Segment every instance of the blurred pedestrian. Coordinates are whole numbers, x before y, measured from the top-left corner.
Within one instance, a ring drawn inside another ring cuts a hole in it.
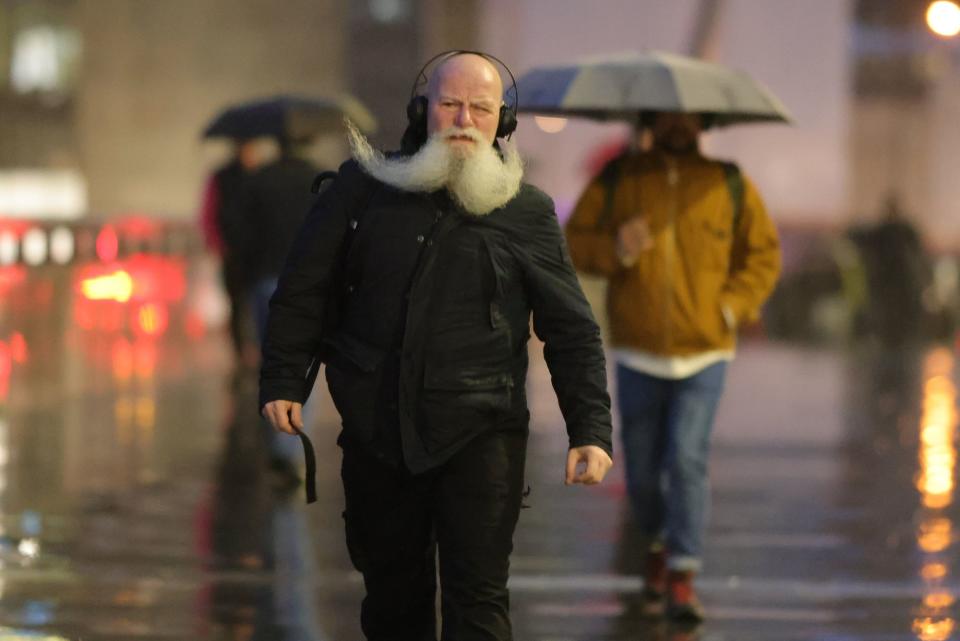
[[[705,158],[699,151],[699,135],[706,123],[700,114],[658,113],[648,120],[652,134],[651,150],[625,154],[611,161],[587,187],[568,222],[566,233],[574,265],[583,272],[606,277],[609,284],[607,303],[616,371],[629,496],[647,549],[641,610],[649,617],[666,614],[675,619],[698,621],[704,616],[692,582],[701,568],[702,542],[708,505],[708,452],[715,411],[723,388],[727,364],[734,356],[737,327],[757,318],[759,307],[771,291],[779,271],[780,257],[777,233],[754,186],[734,165]]]
[[[315,199],[311,186],[319,170],[309,161],[299,155],[296,146],[287,140],[279,143],[279,155],[252,174],[243,191],[240,207],[244,227],[243,258],[246,268],[250,273],[257,333],[261,343],[265,330],[269,301],[296,235]]]
[[[245,238],[241,207],[245,181],[264,160],[259,140],[238,140],[233,142],[233,151],[230,160],[213,172],[206,181],[201,204],[200,225],[207,248],[220,257],[221,280],[228,300],[229,310],[228,327],[237,365],[241,367],[254,367],[258,361],[256,341],[254,336],[250,301],[251,275],[245,265],[243,255]]]
[[[934,324],[942,307],[936,299],[933,284],[933,266],[929,255],[915,226],[904,213],[896,197],[891,196],[886,202],[881,218],[875,224],[851,231],[850,235],[858,246],[865,266],[867,285],[864,330],[884,347],[915,346],[934,334]]]
[[[278,156],[261,167],[249,177],[244,186],[239,207],[242,224],[242,261],[249,278],[249,290],[259,345],[263,345],[270,299],[274,292],[288,252],[305,217],[316,199],[310,188],[319,170],[312,163],[298,155],[296,146],[291,141],[279,141]],[[301,452],[299,440],[271,430],[268,433],[271,451],[271,468],[274,473],[273,481],[281,488],[292,488],[301,483],[298,462]]]
[[[504,105],[502,83],[493,58],[472,52],[446,52],[430,76],[425,95],[413,95],[406,111],[410,122],[399,154],[381,155],[356,130],[351,133],[353,159],[343,164],[333,184],[324,192],[299,235],[271,303],[261,376],[261,408],[279,430],[291,433],[301,425],[301,407],[311,388],[306,373],[319,353],[324,357],[328,387],[344,424],[341,437],[347,548],[367,587],[360,620],[367,639],[435,639],[436,558],[439,553],[443,639],[468,641],[512,639],[507,586],[509,557],[522,499],[529,416],[525,394],[530,316],[541,340],[570,438],[565,469],[566,483],[600,483],[611,464],[609,400],[599,331],[577,281],[550,198],[522,181],[522,166],[515,149],[497,144],[515,128],[515,106]],[[322,447],[321,461],[335,455]]]

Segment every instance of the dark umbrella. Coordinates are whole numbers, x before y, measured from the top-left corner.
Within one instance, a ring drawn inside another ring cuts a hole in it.
[[[340,126],[344,118],[351,120],[360,130],[368,133],[377,130],[376,118],[357,100],[348,96],[317,98],[297,96],[277,96],[269,98],[254,100],[227,108],[214,118],[203,131],[203,138],[223,137],[237,139],[247,139],[259,137],[271,137],[287,140],[305,140]]]
[[[625,120],[636,123],[640,114],[647,112],[674,112],[710,114],[714,125],[767,121],[789,122],[791,118],[786,109],[772,93],[746,74],[715,63],[662,52],[651,52],[591,58],[567,65],[534,68],[518,79],[519,112],[552,116],[581,117],[598,120]]]

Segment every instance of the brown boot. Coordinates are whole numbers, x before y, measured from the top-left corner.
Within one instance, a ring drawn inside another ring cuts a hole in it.
[[[640,614],[642,618],[653,619],[664,617],[666,605],[667,577],[666,551],[661,544],[656,544],[649,549],[646,556],[644,568],[644,581],[640,601]]]
[[[704,621],[705,613],[696,594],[693,583],[694,573],[690,571],[678,571],[670,570],[667,577],[667,598],[666,613],[671,620],[688,623],[698,623]]]

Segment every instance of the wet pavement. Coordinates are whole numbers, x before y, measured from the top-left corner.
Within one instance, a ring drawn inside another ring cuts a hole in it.
[[[212,272],[205,263],[160,258],[101,267],[0,268],[0,639],[126,640],[131,639],[259,639],[359,641],[358,608],[363,586],[350,566],[343,543],[336,418],[320,386],[311,419],[319,461],[319,502],[308,507],[268,469],[252,380],[233,376],[227,339],[206,326],[217,315]],[[532,346],[530,391],[533,420],[528,475],[532,491],[518,529],[512,565],[512,609],[517,641],[656,640],[954,640],[960,563],[956,553],[956,353],[946,348],[819,350],[752,340],[742,344],[719,415],[712,462],[713,501],[701,589],[709,618],[698,630],[642,623],[634,607],[641,585],[620,465],[603,487],[567,488],[560,482],[566,444],[560,417],[537,346]]]

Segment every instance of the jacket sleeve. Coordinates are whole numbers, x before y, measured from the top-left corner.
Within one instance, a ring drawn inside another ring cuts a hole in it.
[[[220,229],[219,210],[221,206],[222,200],[216,174],[212,174],[206,181],[203,191],[199,216],[199,224],[206,249],[222,255],[224,249]]]
[[[598,176],[591,181],[581,196],[565,228],[565,232],[571,258],[576,269],[586,274],[609,277],[623,269],[616,252],[616,230],[612,227],[600,228],[600,220],[606,200],[606,187]]]
[[[761,306],[773,289],[780,271],[781,261],[779,241],[776,229],[768,214],[760,196],[753,183],[744,176],[744,196],[743,209],[733,239],[730,274],[721,294],[721,303],[732,311],[739,324],[756,320]]]
[[[264,344],[260,380],[260,407],[273,400],[304,402],[309,394],[307,373],[320,350],[326,308],[339,261],[339,256],[351,217],[355,216],[357,183],[360,169],[349,161],[344,164],[332,186],[324,191],[311,209],[297,235],[271,300]]]
[[[612,455],[610,400],[607,390],[606,367],[599,329],[577,279],[552,203],[548,197],[538,192],[533,210],[520,213],[530,225],[529,234],[524,234],[525,252],[524,268],[525,282],[532,310],[534,331],[544,343],[544,356],[552,377],[552,383],[567,426],[570,447],[597,445]]]

